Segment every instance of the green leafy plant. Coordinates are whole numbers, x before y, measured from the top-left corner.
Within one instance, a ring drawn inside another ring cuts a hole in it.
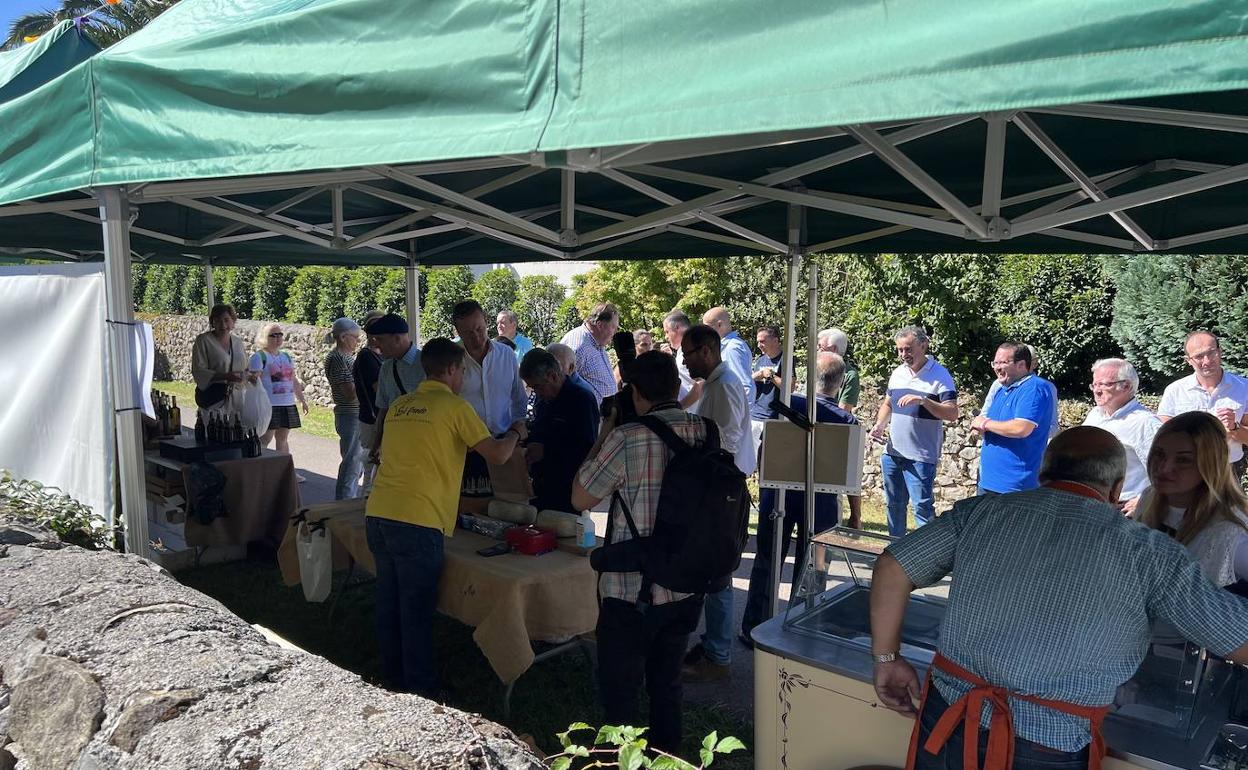
[[[427,275],[428,289],[422,311],[421,328],[422,337],[427,340],[436,337],[454,337],[455,333],[451,321],[451,311],[455,304],[471,297],[473,278],[470,268],[462,265],[429,271]]]
[[[531,275],[520,279],[518,293],[514,309],[518,316],[520,330],[536,342],[543,345],[557,340],[565,330],[561,329],[558,324],[558,314],[561,306],[565,299],[565,291],[553,275]]]
[[[743,742],[733,736],[721,738],[714,731],[703,739],[699,753],[700,764],[696,765],[673,755],[650,747],[645,737],[646,729],[628,726],[605,726],[598,728],[591,744],[581,744],[572,738],[572,734],[594,732],[595,728],[585,722],[575,722],[567,730],[557,736],[564,751],[547,758],[552,770],[570,770],[574,766],[580,770],[599,767],[617,767],[623,770],[639,770],[644,767],[653,770],[695,770],[711,766],[716,756],[726,754],[746,748]]]
[[[19,520],[50,529],[63,541],[94,550],[109,548],[114,533],[97,518],[89,507],[75,500],[58,488],[45,485],[37,481],[16,478],[9,470],[0,470],[0,502],[10,515]]]
[[[518,280],[509,268],[497,268],[484,273],[473,283],[471,292],[472,298],[482,305],[488,328],[492,327],[499,311],[506,309],[513,309],[517,302]]]

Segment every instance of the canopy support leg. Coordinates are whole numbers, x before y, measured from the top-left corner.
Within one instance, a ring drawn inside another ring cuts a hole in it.
[[[789,255],[788,284],[781,373],[782,381],[779,396],[785,404],[789,404],[795,373],[794,356],[796,345],[796,331],[797,297],[801,266],[806,237],[806,210],[801,206],[791,205],[788,210],[788,251]],[[772,547],[771,576],[768,617],[774,617],[778,611],[780,587],[783,570],[784,544],[782,540],[786,511],[784,490],[775,490],[776,501],[771,521],[758,521],[758,527],[771,526],[773,535]]]
[[[818,345],[817,341],[819,328],[818,311],[819,267],[817,261],[807,257],[808,277],[807,354],[806,401],[808,421],[813,427],[816,423],[816,398],[818,377],[817,370]],[[808,546],[815,534],[815,431],[811,430],[807,435],[804,501],[804,509],[807,540],[800,545]],[[812,566],[808,558],[808,547],[800,549],[798,558],[795,564],[795,586],[806,579],[806,571]]]
[[[130,205],[123,187],[112,186],[97,190],[103,234],[105,286],[112,418],[114,422],[120,495],[119,500],[126,552],[145,555],[148,542],[145,479],[142,440],[141,408],[136,402],[133,381],[136,364],[134,345],[130,237]]]
[[[216,298],[213,267],[210,260],[205,259],[203,268],[204,272],[205,290],[205,298],[206,304],[209,310],[216,304]]]
[[[409,250],[408,263],[405,267],[405,290],[406,309],[409,327],[413,342],[420,346],[420,320],[421,308],[419,290],[419,262],[416,255],[416,242],[413,238],[409,243]]]

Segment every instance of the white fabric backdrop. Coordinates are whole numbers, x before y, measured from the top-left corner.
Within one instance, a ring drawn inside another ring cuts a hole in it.
[[[112,522],[114,514],[115,441],[106,365],[105,301],[103,265],[32,265],[0,268],[0,327],[6,336],[5,353],[0,359],[0,382],[5,390],[0,398],[0,468],[11,470],[15,476],[54,486],[92,508],[99,518]]]

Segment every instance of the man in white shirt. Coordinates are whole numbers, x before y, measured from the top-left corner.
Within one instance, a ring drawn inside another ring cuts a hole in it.
[[[689,411],[714,421],[719,431],[721,448],[733,454],[737,467],[748,476],[755,470],[756,458],[751,437],[751,423],[745,387],[740,378],[721,357],[720,337],[716,330],[706,325],[697,325],[685,332],[682,339],[682,348],[691,376],[704,380],[701,398]],[[722,681],[729,677],[734,620],[733,603],[733,588],[730,584],[725,590],[705,596],[706,633],[686,657],[685,681]]]
[[[1157,414],[1163,422],[1182,413],[1193,411],[1204,411],[1215,415],[1228,431],[1229,459],[1238,478],[1242,478],[1245,468],[1244,444],[1248,441],[1248,380],[1223,369],[1220,344],[1216,336],[1206,331],[1196,331],[1188,335],[1184,343],[1185,361],[1193,368],[1193,374],[1171,383],[1164,391]]]
[[[467,354],[464,358],[464,381],[459,395],[470,403],[493,436],[498,436],[513,428],[524,437],[527,397],[514,352],[503,344],[489,339],[483,309],[476,301],[468,300],[456,304],[452,311],[452,322]]]
[[[1138,374],[1134,366],[1124,359],[1112,358],[1097,360],[1092,368],[1091,390],[1096,404],[1089,412],[1082,424],[1103,429],[1114,435],[1122,444],[1126,451],[1126,473],[1122,491],[1119,497],[1119,506],[1127,516],[1134,512],[1142,492],[1148,487],[1147,460],[1155,436],[1161,425],[1161,420],[1137,400]]]
[[[677,368],[680,380],[680,387],[678,399],[682,408],[689,409],[700,397],[702,384],[691,376],[685,363],[682,342],[683,336],[692,325],[688,316],[681,309],[673,309],[663,318],[663,329],[665,337],[676,360]]]
[[[744,388],[749,402],[753,403],[756,393],[752,373],[752,356],[749,346],[733,328],[731,318],[726,308],[720,306],[709,309],[704,315],[702,322],[716,331],[721,338],[721,354],[723,360],[744,384]]]

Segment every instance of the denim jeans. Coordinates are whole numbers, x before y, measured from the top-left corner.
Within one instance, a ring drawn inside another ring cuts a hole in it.
[[[340,412],[335,408],[334,419],[336,432],[339,437],[340,456],[341,460],[338,469],[335,491],[335,500],[351,499],[358,496],[358,482],[364,458],[359,439],[360,425],[357,412]]]
[[[707,658],[714,663],[724,665],[730,664],[732,650],[734,615],[733,598],[734,588],[731,584],[721,591],[705,594],[705,631],[700,638]]]
[[[933,487],[936,473],[936,464],[917,461],[884,453],[881,459],[882,473],[887,506],[887,517],[889,534],[896,537],[905,536],[907,529],[907,504],[913,503],[917,526],[924,526],[934,515]]]
[[[376,425],[360,422],[358,426],[359,434],[359,441],[361,446],[362,468],[359,496],[366,497],[371,493],[378,467],[377,465],[368,461],[376,434],[377,429]]]
[[[934,685],[929,690],[927,701],[920,718],[919,748],[916,755],[915,770],[961,770],[963,766],[963,740],[964,728],[961,721],[939,753],[933,755],[924,750],[923,746],[941,716],[949,707]],[[1014,770],[1086,770],[1088,766],[1088,748],[1075,752],[1062,752],[1016,736],[1013,763]],[[982,769],[989,732],[982,728],[979,735],[979,765]]]
[[[597,625],[598,665],[597,675],[599,694],[605,713],[605,724],[644,726],[639,720],[638,694],[644,680],[649,702],[649,742],[652,747],[674,754],[680,750],[682,726],[682,692],[681,669],[689,634],[695,630],[701,610],[701,598],[694,596],[677,602],[652,606],[644,613],[639,612],[634,604],[611,598],[602,599]]]
[[[390,689],[432,697],[437,693],[438,679],[432,628],[444,555],[444,535],[439,530],[371,516],[366,519],[367,542],[376,562],[376,622],[383,676]]]

